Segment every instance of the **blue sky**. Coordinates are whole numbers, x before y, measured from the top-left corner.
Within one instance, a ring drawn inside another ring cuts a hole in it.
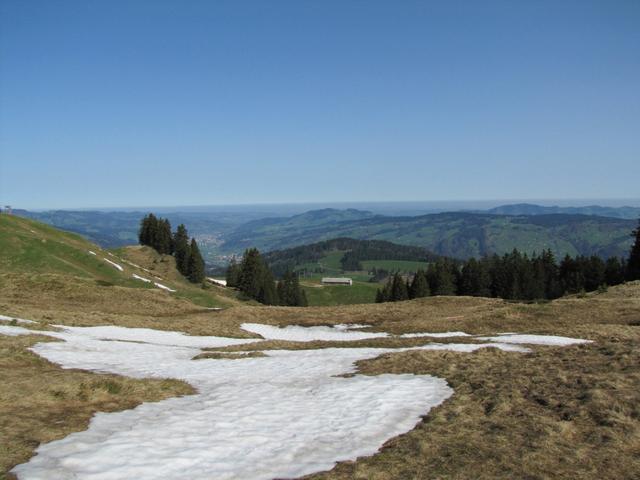
[[[636,198],[640,196],[640,1],[371,1],[165,1],[43,1],[3,0],[0,4],[0,202],[26,208],[97,207],[293,202],[504,199]]]

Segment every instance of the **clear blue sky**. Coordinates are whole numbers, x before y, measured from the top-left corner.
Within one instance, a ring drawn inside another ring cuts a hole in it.
[[[0,5],[0,202],[27,208],[85,207],[381,200],[576,198],[639,197],[640,173],[640,1],[596,1],[376,1],[368,0],[218,1],[141,0],[75,1],[1,0]]]

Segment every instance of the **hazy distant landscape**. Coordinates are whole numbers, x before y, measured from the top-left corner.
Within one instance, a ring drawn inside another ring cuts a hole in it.
[[[631,240],[628,233],[634,226],[634,220],[640,216],[640,207],[567,206],[563,207],[526,204],[503,205],[480,211],[463,210],[410,216],[381,214],[379,211],[414,212],[418,204],[407,205],[390,203],[369,205],[373,210],[327,208],[305,211],[306,205],[213,207],[200,207],[191,211],[158,208],[153,211],[167,217],[173,225],[187,224],[200,243],[206,262],[211,265],[225,265],[231,255],[241,255],[247,247],[256,247],[267,252],[332,238],[345,237],[393,241],[397,243],[423,247],[436,253],[461,259],[508,252],[515,248],[532,254],[551,247],[556,256],[575,255],[623,256],[628,250]],[[49,211],[37,212],[16,210],[16,214],[39,220],[62,229],[78,233],[106,248],[136,243],[140,220],[147,211]],[[433,210],[433,205],[425,204],[422,209]],[[300,210],[304,211],[290,215],[283,215]]]

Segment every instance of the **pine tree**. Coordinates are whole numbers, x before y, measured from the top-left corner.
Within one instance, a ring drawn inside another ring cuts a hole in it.
[[[414,276],[413,280],[410,287],[410,298],[414,299],[417,298],[421,298],[429,296],[430,292],[429,286],[425,272],[422,270],[418,270]]]
[[[562,294],[562,287],[559,278],[559,270],[553,253],[551,249],[542,252],[540,259],[544,273],[544,278],[545,298],[550,299],[559,298]]]
[[[263,262],[258,250],[254,248],[246,250],[244,254],[243,259],[240,265],[240,274],[238,280],[238,288],[249,297],[257,300],[259,299],[263,281],[264,269]]]
[[[276,288],[276,283],[272,273],[269,269],[265,268],[262,273],[262,280],[259,289],[259,293],[257,299],[260,302],[266,305],[278,305],[279,303],[278,294]]]
[[[407,289],[405,281],[402,278],[399,273],[394,273],[391,289],[391,301],[403,301],[409,298]]]
[[[139,233],[139,244],[149,246],[156,248],[156,241],[158,233],[158,220],[153,213],[150,213],[146,216],[145,216],[141,222],[141,227]]]
[[[192,238],[190,245],[190,253],[188,263],[188,277],[191,282],[196,283],[200,283],[204,280],[205,276],[205,266],[204,261],[201,255],[195,238]]]
[[[173,238],[174,250],[174,255],[176,263],[176,266],[179,272],[186,276],[188,275],[190,254],[190,248],[188,232],[184,224],[179,224]]]
[[[460,281],[458,285],[458,294],[472,296],[491,296],[491,280],[489,272],[489,262],[486,258],[481,261],[471,258],[463,266],[461,272]]]
[[[624,282],[625,278],[625,267],[624,263],[620,261],[619,257],[611,257],[607,259],[605,266],[605,280],[607,285],[612,286],[620,284]]]
[[[230,262],[226,272],[226,280],[227,286],[232,287],[238,287],[239,283],[241,268],[237,263],[234,257]]]
[[[438,259],[435,263],[430,265],[427,271],[427,277],[428,283],[432,290],[432,295],[456,295],[455,277],[453,271],[454,265],[446,259]]]
[[[639,224],[637,229],[632,232],[632,237],[634,237],[634,242],[631,249],[627,262],[626,275],[627,280],[631,281],[636,280],[640,280],[640,219]]]

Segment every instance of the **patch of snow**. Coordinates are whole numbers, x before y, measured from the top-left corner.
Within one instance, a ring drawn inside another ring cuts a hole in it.
[[[455,331],[453,332],[431,333],[411,333],[399,335],[400,338],[408,338],[429,337],[437,338],[460,337],[468,337],[472,335],[463,332]]]
[[[527,344],[536,345],[559,346],[567,346],[577,344],[591,343],[590,340],[579,339],[567,337],[547,335],[514,334],[513,334],[509,333],[496,336],[474,337],[479,340],[512,344]]]
[[[169,331],[162,331],[153,329],[141,328],[129,328],[114,326],[76,327],[60,325],[53,325],[66,332],[79,337],[98,340],[109,340],[133,342],[143,342],[149,344],[164,346],[188,347],[197,349],[209,347],[214,348],[227,346],[259,342],[262,340],[256,339],[250,339],[232,338],[212,336],[192,336],[181,332]]]
[[[121,271],[124,271],[122,266],[106,258],[103,258],[104,260],[113,266],[117,269]]]
[[[375,453],[386,440],[412,429],[425,413],[451,396],[453,391],[444,380],[430,376],[394,375],[336,377],[341,374],[355,372],[355,361],[377,356],[390,350],[378,349],[329,349],[294,351],[270,351],[267,357],[226,360],[190,360],[199,349],[145,343],[105,342],[92,337],[95,331],[77,327],[57,334],[67,341],[37,344],[33,349],[36,353],[67,368],[81,368],[145,378],[181,378],[197,388],[199,394],[140,405],[135,409],[114,413],[99,413],[94,416],[88,429],[40,446],[32,460],[13,469],[20,479],[42,478],[71,479],[118,479],[135,477],[141,480],[172,478],[253,480],[296,477],[331,468],[337,462]],[[149,341],[150,332],[130,332],[125,336],[141,341]],[[120,339],[125,329],[110,327]]]
[[[412,429],[424,414],[450,397],[453,392],[445,380],[428,375],[388,374],[374,376],[356,375],[344,378],[338,375],[355,372],[355,362],[392,352],[416,350],[446,350],[470,353],[481,348],[494,347],[513,352],[528,352],[528,348],[503,342],[479,344],[430,344],[415,348],[392,349],[374,348],[340,348],[268,351],[266,357],[191,360],[203,346],[220,346],[263,341],[254,339],[188,336],[183,333],[111,326],[95,327],[60,327],[61,331],[34,332],[18,327],[10,327],[11,334],[42,333],[65,341],[38,343],[31,350],[65,368],[78,368],[142,378],[175,378],[183,380],[196,387],[198,394],[142,404],[134,409],[113,413],[96,413],[86,431],[74,433],[62,439],[40,445],[32,459],[11,470],[22,480],[47,478],[90,480],[189,478],[193,480],[230,479],[262,480],[297,477],[332,468],[335,463],[373,454],[389,439]],[[284,331],[293,338],[337,337],[367,332],[349,332],[348,328],[312,327],[281,328],[245,323],[242,327],[255,333],[280,334]]]
[[[25,335],[31,334],[38,333],[40,332],[33,331],[22,327],[6,325],[0,325],[0,335],[12,336]]]
[[[132,274],[132,277],[139,280],[143,281],[147,283],[151,283],[151,280],[145,278],[137,275],[138,274]]]
[[[222,286],[227,286],[227,281],[225,280],[221,280],[210,277],[207,277],[207,280],[212,283]]]
[[[176,290],[174,289],[172,289],[166,286],[156,282],[154,282],[154,285],[159,288],[170,292],[176,292]]]
[[[97,255],[94,251],[88,250],[88,253],[95,256]]]
[[[18,323],[23,323],[32,324],[39,323],[32,320],[18,318],[9,316],[1,315],[0,316],[0,320],[3,321],[14,321],[14,320]]]
[[[307,342],[319,340],[324,341],[349,341],[376,338],[388,337],[388,334],[383,332],[367,332],[349,331],[346,325],[341,325],[337,327],[320,326],[304,327],[303,326],[291,325],[284,327],[252,323],[242,323],[241,328],[246,331],[257,334],[268,340],[281,340],[303,342]]]

